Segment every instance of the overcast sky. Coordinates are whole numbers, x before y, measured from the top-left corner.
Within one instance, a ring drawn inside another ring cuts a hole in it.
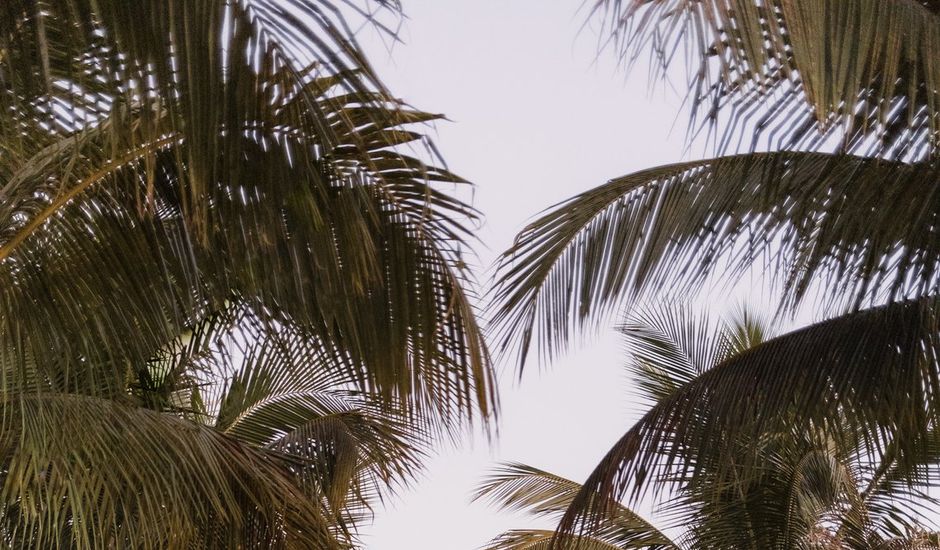
[[[639,68],[626,79],[611,56],[596,58],[596,34],[583,29],[578,0],[404,0],[407,16],[400,43],[389,53],[373,34],[363,33],[363,44],[380,74],[394,93],[422,110],[445,113],[451,121],[439,124],[436,142],[452,170],[477,184],[474,203],[486,216],[479,259],[485,268],[534,214],[560,200],[631,171],[683,159],[686,116],[677,115],[682,97],[659,86],[651,91],[645,69]],[[458,450],[445,451],[430,463],[425,479],[378,512],[373,526],[364,529],[364,541],[369,550],[475,550],[505,529],[538,526],[526,517],[498,513],[481,503],[471,504],[468,497],[476,484],[499,461],[519,461],[580,481],[637,416],[624,370],[622,345],[609,330],[553,364],[532,365],[518,385],[512,365],[501,365],[502,409],[499,438],[491,446],[482,437]]]

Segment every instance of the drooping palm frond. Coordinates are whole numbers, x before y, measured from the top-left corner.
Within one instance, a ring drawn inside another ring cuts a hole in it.
[[[498,469],[480,484],[474,496],[474,500],[485,499],[506,510],[524,510],[533,516],[560,519],[581,489],[580,484],[524,464],[508,463]],[[579,548],[603,550],[614,549],[643,548],[653,550],[677,547],[669,538],[653,525],[628,508],[617,505],[612,512],[609,520],[586,536],[579,538]],[[550,548],[553,532],[534,530],[514,530],[506,533],[495,539],[487,546],[487,550],[513,550]]]
[[[41,316],[63,308],[64,301],[87,305],[58,319],[59,327],[33,332],[30,344],[11,336],[10,346],[57,349],[65,333],[77,338],[67,356],[83,355],[98,367],[135,363],[233,294],[257,303],[257,309],[303,324],[357,372],[361,385],[381,388],[388,397],[414,399],[445,414],[490,416],[495,400],[488,358],[468,294],[470,282],[461,257],[475,211],[439,186],[463,182],[456,175],[399,150],[398,145],[420,145],[425,138],[407,125],[437,119],[388,99],[365,66],[350,63],[359,56],[327,3],[310,0],[279,4],[267,2],[216,2],[205,5],[98,3],[73,13],[69,1],[41,6],[42,17],[16,11],[20,25],[10,32],[41,32],[41,25],[61,24],[61,63],[75,62],[65,51],[92,47],[86,70],[63,65],[54,82],[79,73],[107,94],[76,128],[75,95],[87,99],[81,86],[70,87],[51,127],[25,94],[43,91],[42,83],[10,83],[9,153],[6,157],[1,251],[11,294],[6,318],[22,320],[25,307]],[[17,41],[6,44],[10,69],[28,73],[15,60],[42,61]],[[129,38],[110,28],[135,16],[147,22]],[[344,44],[336,59],[322,52],[339,41]],[[333,27],[312,14],[330,15]],[[221,43],[201,41],[219,34]],[[298,58],[314,63],[298,69]]]
[[[831,297],[856,305],[935,293],[938,286],[937,193],[940,171],[932,164],[908,164],[849,156],[814,153],[758,153],[667,165],[623,176],[557,205],[525,228],[499,262],[494,303],[500,350],[518,351],[523,362],[531,346],[548,357],[563,348],[576,330],[610,312],[613,307],[644,289],[690,290],[717,271],[731,280],[762,260],[767,262],[765,270],[784,282],[790,304],[798,303],[814,281],[821,281]]]
[[[905,464],[923,464],[931,458],[923,442],[938,419],[937,346],[938,323],[936,299],[928,299],[892,304],[831,319],[773,339],[722,362],[658,403],[611,449],[585,483],[560,524],[560,533],[575,535],[588,532],[614,510],[620,497],[636,498],[655,483],[708,479],[713,488],[744,486],[761,479],[761,445],[739,443],[760,441],[768,434],[807,431],[855,440],[860,454],[880,463],[890,444],[892,460]]]
[[[328,511],[301,491],[293,461],[285,455],[252,448],[209,429],[175,417],[117,402],[79,395],[49,394],[21,397],[16,404],[5,402],[2,452],[3,484],[1,518],[4,542],[15,548],[55,547],[224,548],[345,548],[333,535]]]
[[[243,325],[226,339],[244,341],[232,349],[216,351],[217,366],[207,365],[202,374],[194,373],[203,411],[215,429],[243,443],[289,455],[298,464],[297,471],[311,495],[324,501],[343,526],[352,529],[371,512],[371,506],[399,487],[413,480],[435,437],[452,428],[438,425],[440,418],[425,415],[423,409],[412,410],[407,402],[389,402],[358,389],[354,379],[334,367],[318,341],[312,341],[294,328],[281,326],[272,331]]]
[[[312,339],[296,326],[274,325],[251,314],[243,305],[233,305],[212,315],[166,347],[139,370],[127,393],[111,395],[109,400],[65,393],[60,380],[47,379],[35,372],[30,376],[6,376],[5,381],[29,382],[32,387],[6,388],[9,394],[43,401],[22,414],[34,415],[33,409],[48,401],[84,399],[101,407],[118,406],[131,420],[151,413],[168,419],[180,439],[209,429],[220,442],[215,461],[227,462],[225,451],[254,453],[282,464],[284,478],[270,483],[291,483],[290,491],[282,495],[288,504],[296,499],[315,510],[333,545],[352,545],[359,525],[371,516],[373,505],[413,479],[434,438],[455,428],[407,402],[389,402],[380,395],[362,391],[350,373],[337,368],[320,341]],[[61,449],[34,445],[66,437],[55,427],[38,420],[27,426],[32,438],[17,438],[15,429],[2,432],[18,442],[15,453],[19,461],[52,453],[50,460],[60,460],[55,453]],[[158,506],[172,506],[191,522],[188,528],[199,538],[201,530],[216,530],[207,518],[175,505],[173,500],[141,477],[134,491]],[[95,502],[78,493],[62,493],[65,518],[95,515]],[[19,530],[9,535],[13,541],[41,545],[51,544],[49,537],[72,539],[66,523],[64,530],[42,530],[25,538]],[[160,516],[144,515],[136,520],[139,525],[122,540],[130,541],[167,527]],[[97,531],[86,533],[69,543],[82,547],[97,547],[113,535]],[[22,487],[20,493],[6,496],[5,504],[19,510],[19,502],[34,492],[54,489],[36,484]],[[210,488],[221,480],[197,469],[180,482]],[[152,449],[132,438],[124,440],[119,452],[138,455],[141,462]],[[74,427],[74,447],[81,447],[83,436],[96,437],[92,425],[86,434]],[[279,514],[271,502],[258,504],[258,514]],[[1,413],[18,423],[14,403]],[[267,547],[281,543],[260,535],[258,546]],[[109,448],[117,445],[122,432],[109,433]],[[157,446],[164,432],[156,431],[146,442]],[[175,448],[176,438],[165,438],[161,444]],[[129,504],[123,500],[115,504],[117,515]],[[265,528],[254,524],[247,527],[244,536],[251,537],[250,530]],[[268,470],[253,471],[263,482]],[[237,517],[219,518],[220,527]],[[176,544],[155,539],[155,546]],[[286,541],[288,547],[311,544]],[[45,413],[55,420],[60,411]],[[241,512],[256,513],[243,504]],[[143,468],[136,461],[127,468]],[[34,521],[43,519],[37,511]],[[238,464],[238,455],[229,460]],[[14,514],[9,521],[20,521]]]
[[[837,513],[839,504],[858,500],[854,473],[848,456],[854,446],[817,440],[811,430],[798,430],[739,444],[740,455],[752,454],[754,448],[760,449],[759,480],[750,482],[723,483],[710,474],[666,476],[663,481],[675,486],[677,494],[660,506],[666,517],[685,532],[682,538],[684,548],[730,548],[799,547],[812,537],[821,536],[819,527],[828,514]],[[662,304],[655,307],[648,305],[630,312],[620,330],[625,337],[629,354],[628,368],[651,406],[655,406],[715,366],[760,344],[774,333],[774,327],[746,308],[738,308],[725,322],[712,322],[707,315],[695,315],[689,306]],[[839,514],[835,525],[844,525],[857,514]]]
[[[625,60],[631,61],[644,50],[652,50],[654,70],[663,71],[673,65],[685,64],[694,113],[715,123],[722,112],[730,122],[724,136],[728,141],[748,135],[766,137],[772,148],[817,147],[834,138],[842,142],[843,149],[865,154],[913,159],[936,155],[940,125],[940,66],[935,61],[940,55],[940,4],[932,0],[769,0],[596,0],[592,14],[603,22],[603,30]]]
[[[633,441],[608,453],[624,452],[615,481],[619,491],[609,495],[520,464],[507,466],[482,484],[479,491],[508,509],[522,509],[560,521],[558,531],[514,530],[493,540],[494,548],[579,548],[595,543],[627,548],[603,537],[626,509],[620,499],[654,491],[656,522],[677,531],[676,546],[691,549],[732,548],[874,548],[882,545],[929,544],[934,500],[928,493],[937,486],[936,409],[929,379],[936,370],[934,357],[935,303],[914,303],[913,317],[924,316],[917,338],[896,337],[919,323],[905,320],[901,305],[885,306],[898,311],[868,312],[870,327],[853,337],[868,343],[853,356],[852,326],[862,327],[866,322],[858,317],[831,320],[775,339],[776,327],[742,307],[722,322],[711,321],[685,307],[667,304],[630,311],[622,328],[628,344],[630,371],[650,392],[651,412],[624,437]],[[893,396],[900,387],[903,403],[888,402],[878,388]],[[604,477],[604,461],[587,481],[591,485]],[[887,341],[871,343],[878,330],[890,332]],[[821,355],[828,343],[840,351]],[[926,387],[926,395],[913,396]]]
[[[139,536],[159,547],[287,546],[313,548],[347,545],[369,505],[414,473],[428,437],[455,434],[473,420],[492,418],[496,399],[491,366],[473,309],[470,279],[462,258],[477,212],[447,189],[465,182],[441,166],[418,126],[440,116],[411,109],[388,95],[363,58],[347,25],[346,0],[213,0],[206,2],[14,1],[0,7],[0,115],[0,354],[3,434],[15,439],[17,457],[67,461],[36,445],[57,438],[54,404],[27,441],[12,426],[47,400],[74,398],[127,412],[126,424],[168,418],[170,429],[155,428],[141,445],[127,426],[116,432],[89,423],[90,450],[68,472],[81,483],[81,464],[108,472],[102,441],[137,458],[125,467],[147,473],[146,454],[192,432],[218,443],[215,456],[178,446],[193,464],[182,483],[198,488],[188,503],[147,477],[134,478],[135,488],[105,487],[114,506],[97,522],[70,532],[71,516],[94,516],[95,501],[60,485],[14,485],[18,493],[4,493],[4,505],[15,507],[48,490],[58,506],[28,510],[26,524],[12,507],[9,533],[17,541],[55,547],[60,534],[77,547],[135,545]],[[245,325],[219,314],[234,305],[247,312],[259,330],[227,356],[204,322],[217,319],[219,331],[245,331]],[[162,476],[174,473],[170,459],[156,455],[151,466]],[[262,464],[253,472],[219,470],[216,464],[253,468],[238,452]],[[231,498],[211,494],[213,484],[235,483]],[[158,510],[172,506],[174,515],[164,522]],[[202,515],[193,503],[206,499]],[[147,514],[122,520],[140,508]]]

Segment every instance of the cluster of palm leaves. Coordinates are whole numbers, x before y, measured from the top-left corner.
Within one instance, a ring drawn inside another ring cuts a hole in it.
[[[566,547],[596,535],[591,547],[654,547],[672,544],[649,529],[634,537],[616,525],[625,499],[635,504],[651,487],[677,490],[678,511],[692,528],[684,542],[698,548],[865,547],[938,544],[913,521],[878,526],[871,500],[889,478],[923,490],[940,417],[940,192],[940,3],[930,0],[598,0],[590,14],[604,27],[605,43],[628,63],[650,51],[654,76],[669,78],[686,69],[691,137],[711,141],[718,156],[652,168],[618,178],[550,208],[524,229],[502,259],[495,294],[496,344],[501,351],[516,354],[524,366],[532,349],[546,359],[565,348],[577,332],[606,318],[615,307],[634,304],[642,295],[664,291],[674,295],[696,290],[718,277],[730,283],[757,269],[771,275],[785,292],[777,314],[787,315],[812,297],[828,319],[711,362],[691,361],[694,369],[677,378],[656,370],[645,373],[645,387],[659,386],[653,406],[611,449],[583,485],[550,497],[515,479],[543,474],[513,467],[484,488],[502,502],[560,516],[554,537],[523,533],[501,539],[496,548]],[[763,502],[796,492],[797,503],[767,508]],[[781,482],[788,475],[817,494]],[[773,515],[794,513],[785,525]],[[759,521],[768,528],[745,532]]]
[[[465,182],[438,164],[420,125],[438,117],[395,101],[375,76],[355,42],[350,17],[382,26],[382,16],[397,17],[398,4],[289,0],[10,0],[0,6],[0,527],[4,546],[31,548],[345,548],[355,543],[357,523],[381,497],[412,479],[432,441],[459,436],[473,422],[488,424],[496,403],[491,368],[471,300],[472,289],[462,256],[477,213],[450,190]]]
[[[37,548],[347,548],[356,545],[357,527],[381,498],[412,479],[432,445],[494,417],[495,382],[464,258],[478,213],[453,190],[466,182],[443,167],[420,125],[438,118],[392,98],[357,47],[352,28],[399,17],[396,0],[7,0],[0,5],[0,538],[6,546]],[[718,157],[653,168],[610,181],[550,209],[527,227],[501,261],[494,296],[495,343],[525,362],[532,347],[547,358],[564,348],[577,331],[648,290],[692,291],[717,273],[732,280],[763,262],[785,288],[782,315],[817,293],[824,297],[828,320],[772,339],[751,322],[717,332],[654,315],[629,327],[639,384],[651,406],[582,485],[515,464],[488,481],[480,495],[559,519],[557,532],[516,531],[495,541],[492,548],[584,547],[936,547],[917,506],[931,507],[940,417],[940,61],[940,3],[932,0],[598,0],[592,13],[623,60],[648,50],[662,76],[687,68],[693,135],[713,140]],[[676,542],[622,505],[654,487],[688,528]]]
[[[606,509],[604,519],[571,540],[579,548],[595,550],[631,549],[736,548],[796,548],[841,549],[937,548],[940,543],[940,534],[926,530],[940,502],[929,493],[939,480],[940,438],[934,427],[922,441],[925,449],[915,457],[904,457],[892,441],[875,450],[872,435],[860,430],[831,431],[817,425],[795,422],[796,404],[790,414],[779,415],[775,428],[750,439],[736,436],[722,452],[708,441],[690,442],[690,448],[681,452],[686,461],[669,470],[655,471],[650,494],[656,497],[664,526],[658,527],[625,504],[613,503]],[[632,352],[627,365],[640,398],[653,410],[721,364],[740,359],[774,339],[774,332],[768,322],[745,312],[723,323],[714,323],[684,307],[666,306],[637,312],[620,328]],[[526,465],[506,464],[482,483],[475,498],[488,500],[507,510],[521,510],[556,522],[561,521],[586,490],[578,483]],[[504,533],[489,544],[486,550],[513,550],[550,548],[556,537],[555,530],[521,529]]]

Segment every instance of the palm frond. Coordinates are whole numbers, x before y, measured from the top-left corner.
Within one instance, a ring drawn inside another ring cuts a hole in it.
[[[835,138],[844,150],[871,155],[913,159],[936,156],[940,131],[940,66],[934,61],[940,54],[940,6],[934,0],[863,0],[848,2],[837,0],[729,0],[597,0],[591,15],[602,20],[603,31],[625,61],[633,61],[644,49],[652,52],[654,71],[661,74],[672,65],[685,64],[690,97],[696,117],[712,122],[729,121],[721,148],[729,147],[734,136],[753,135],[766,138],[772,148],[820,147]]]
[[[862,435],[860,446],[873,456],[883,456],[887,439],[895,442],[896,461],[924,463],[924,439],[939,412],[937,362],[938,306],[934,298],[917,301],[901,302],[837,317],[770,340],[711,369],[656,405],[614,445],[585,483],[560,524],[560,532],[573,535],[587,532],[615,510],[620,497],[638,498],[653,482],[690,478],[706,472],[717,486],[741,484],[741,472],[758,472],[759,446],[738,446],[738,441],[759,441],[764,434],[807,429],[839,438]]]
[[[523,464],[509,463],[502,466],[480,484],[474,496],[474,500],[485,499],[504,509],[525,511],[534,516],[560,519],[582,488],[578,483]],[[670,539],[653,525],[632,510],[619,505],[614,507],[608,521],[578,539],[579,547],[596,548],[643,548],[654,549],[676,548]],[[532,531],[511,531],[490,542],[489,550],[533,548],[549,548],[552,532]]]
[[[517,352],[523,364],[531,347],[549,357],[561,350],[581,327],[604,318],[616,305],[646,289],[692,290],[717,271],[732,280],[760,261],[786,285],[789,306],[799,302],[814,282],[821,282],[830,296],[854,306],[932,294],[938,290],[936,223],[938,169],[932,164],[908,164],[850,156],[813,153],[757,153],[667,165],[624,176],[556,205],[525,228],[499,261],[493,305],[498,347],[502,352]]]
[[[619,330],[624,338],[630,358],[627,366],[642,397],[650,404],[658,403],[712,367],[727,355],[727,346],[720,327],[708,322],[708,318],[702,314],[696,315],[690,307],[659,304],[630,312]]]
[[[725,338],[728,343],[728,352],[729,356],[740,354],[763,343],[776,335],[776,328],[768,318],[745,306],[736,309],[725,323],[724,330]]]
[[[27,545],[93,547],[152,541],[153,547],[344,547],[352,541],[356,522],[375,501],[415,472],[427,437],[456,434],[474,420],[492,418],[496,401],[492,368],[472,303],[472,283],[463,259],[477,212],[448,189],[466,182],[445,168],[419,126],[441,116],[412,109],[388,94],[358,49],[348,22],[354,0],[212,0],[207,3],[91,0],[13,1],[0,6],[0,294],[0,418],[16,465],[31,476],[25,485],[14,470],[5,472],[8,534]],[[35,423],[34,437],[57,441],[52,419],[72,413],[59,401],[76,399],[75,421],[97,414],[104,423],[69,424],[79,435],[73,446],[61,449],[22,444],[22,424]],[[212,338],[240,333],[242,347],[234,351]],[[65,473],[50,486],[43,469],[48,461]],[[123,477],[102,479],[114,462]],[[394,17],[398,2],[377,0]],[[132,459],[117,465],[121,444]],[[99,520],[90,503],[104,498]]]
[[[358,389],[354,380],[335,368],[319,342],[310,340],[294,328],[281,326],[268,333],[262,325],[249,332],[243,324],[235,337],[245,340],[245,345],[217,354],[228,358],[216,369],[207,368],[198,383],[206,412],[213,417],[213,427],[243,443],[287,454],[296,460],[300,477],[314,495],[321,495],[344,525],[355,525],[381,498],[413,480],[430,448],[433,437],[451,428],[437,425],[438,418],[425,416],[422,409],[412,409],[407,402],[389,402]]]
[[[291,458],[243,445],[212,430],[175,417],[111,401],[77,395],[51,394],[36,397],[22,396],[16,404],[4,402],[3,463],[2,518],[4,541],[16,547],[67,547],[130,546],[145,548],[188,547],[224,547],[269,548],[290,547],[345,548],[332,534],[327,512],[300,490]]]
[[[888,443],[882,461],[870,476],[861,494],[873,528],[883,537],[890,539],[905,536],[910,533],[927,528],[936,529],[936,519],[931,515],[940,505],[940,500],[931,494],[940,483],[940,432],[936,427],[932,427],[924,438],[918,440],[919,452],[903,461],[894,448],[905,442],[893,441]]]
[[[502,533],[484,546],[482,550],[551,550],[553,546],[553,540],[554,532],[549,530],[530,530],[514,529]],[[586,536],[578,538],[577,542],[579,550],[623,550],[631,548],[652,548],[647,546],[620,546],[595,538]]]
[[[341,140],[332,150],[310,142],[300,129],[287,127],[283,112],[269,113],[273,129],[239,133],[240,143],[218,160],[226,167],[212,189],[206,232],[195,230],[187,211],[186,189],[193,176],[185,151],[188,134],[173,131],[154,142],[138,129],[114,135],[108,128],[146,128],[146,117],[138,110],[114,113],[113,120],[77,134],[53,139],[9,174],[0,249],[9,308],[3,313],[8,323],[36,324],[28,335],[14,327],[3,333],[10,348],[63,349],[63,355],[113,372],[98,374],[121,388],[126,364],[142,365],[157,348],[233,296],[251,304],[257,314],[301,324],[333,352],[338,367],[353,372],[362,388],[380,388],[388,399],[409,399],[452,419],[491,416],[496,400],[489,360],[471,301],[471,283],[462,258],[475,210],[437,187],[464,181],[448,171],[398,151],[397,146],[422,143],[423,137],[405,126],[438,117],[386,102],[378,105],[375,94],[336,94],[338,77],[305,82],[302,92],[315,101]],[[304,164],[300,161],[320,148],[331,159]],[[300,101],[295,94],[274,103],[292,105]]]

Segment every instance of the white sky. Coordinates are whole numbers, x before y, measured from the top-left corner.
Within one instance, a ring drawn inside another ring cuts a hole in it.
[[[596,60],[596,35],[586,29],[578,35],[584,15],[578,13],[579,0],[405,0],[407,20],[401,36],[405,43],[395,45],[391,53],[368,32],[360,36],[374,65],[394,93],[423,110],[445,113],[451,121],[439,124],[436,142],[452,170],[477,184],[474,203],[487,217],[481,233],[485,248],[479,247],[482,264],[487,267],[532,215],[562,199],[631,171],[682,159],[686,118],[681,115],[671,132],[682,98],[674,93],[650,92],[645,70],[635,70],[627,81],[610,55]],[[635,418],[618,338],[608,331],[552,365],[532,365],[519,385],[512,365],[502,365],[502,419],[498,441],[491,446],[482,437],[460,450],[445,451],[430,463],[425,479],[377,514],[374,525],[364,528],[363,541],[370,550],[468,550],[478,548],[505,529],[537,526],[530,518],[498,512],[482,503],[469,503],[471,490],[498,461],[519,461],[581,481]]]
[[[635,170],[684,159],[686,116],[678,113],[683,97],[658,85],[650,87],[645,68],[637,67],[626,80],[611,55],[596,59],[596,35],[589,29],[581,30],[580,0],[404,0],[408,20],[401,34],[405,44],[396,44],[390,53],[373,33],[359,35],[377,70],[394,93],[422,110],[445,113],[451,122],[438,124],[436,142],[452,170],[477,184],[474,203],[487,217],[481,233],[485,248],[479,247],[482,266],[488,266],[533,215],[560,200]],[[553,527],[521,515],[498,513],[483,503],[470,504],[469,496],[476,485],[498,461],[520,461],[579,481],[585,478],[600,458],[637,417],[623,365],[624,353],[616,335],[609,329],[552,365],[532,365],[519,385],[513,365],[501,365],[502,418],[498,440],[490,446],[482,437],[458,450],[445,451],[430,463],[425,478],[377,513],[374,524],[363,529],[363,541],[370,550],[472,550],[509,528]]]

